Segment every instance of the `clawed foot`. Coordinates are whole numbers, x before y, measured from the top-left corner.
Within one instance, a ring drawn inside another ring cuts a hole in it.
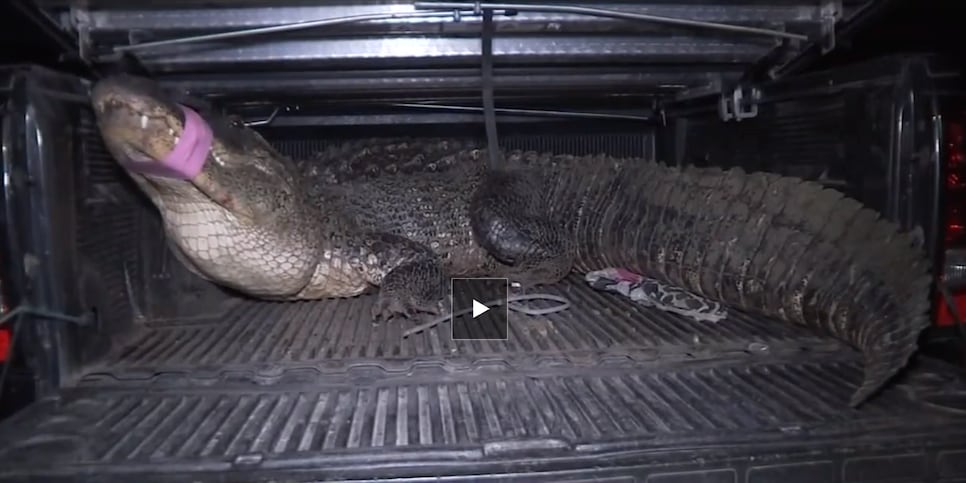
[[[526,274],[509,278],[510,282],[509,293],[510,296],[519,295],[525,295],[530,294],[544,290],[548,286],[555,284],[561,280],[558,278],[549,278],[544,276],[528,273]]]
[[[519,295],[525,295],[532,291],[536,287],[535,283],[523,281],[517,281],[511,280],[509,288],[509,296],[511,297]]]
[[[446,304],[442,301],[436,303],[428,302],[420,302],[415,300],[411,297],[405,297],[397,295],[386,295],[380,294],[377,299],[371,310],[373,321],[377,323],[387,321],[398,316],[408,319],[423,319],[427,315],[433,317],[441,315],[446,311]]]
[[[436,258],[428,258],[401,265],[390,271],[382,281],[376,301],[371,310],[371,314],[374,322],[387,321],[398,316],[409,319],[416,318],[420,313],[438,317],[444,310],[440,300],[444,298],[444,278],[440,267]]]

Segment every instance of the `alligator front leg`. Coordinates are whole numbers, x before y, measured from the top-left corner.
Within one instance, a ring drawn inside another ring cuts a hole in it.
[[[447,306],[442,282],[444,278],[438,262],[434,260],[418,260],[403,264],[389,272],[383,280],[376,302],[372,308],[372,316],[375,321],[386,320],[398,315],[408,318],[416,316],[420,313],[439,315],[445,311]]]
[[[439,315],[447,308],[445,293],[445,278],[440,260],[429,248],[404,237],[385,233],[371,233],[366,236],[362,252],[361,269],[365,271],[373,284],[379,286],[379,292],[375,303],[372,308],[372,316],[375,321],[386,320],[398,315],[407,318],[415,318],[421,313]]]
[[[573,267],[575,254],[572,237],[568,237],[564,225],[547,218],[546,210],[540,210],[540,193],[536,192],[527,177],[511,171],[492,171],[487,174],[471,200],[469,209],[470,221],[476,241],[496,259],[506,265],[500,274],[518,282],[523,290],[533,285],[555,283],[565,277]]]

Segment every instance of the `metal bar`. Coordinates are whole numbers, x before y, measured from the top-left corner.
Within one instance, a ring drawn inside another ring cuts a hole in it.
[[[839,44],[843,44],[863,30],[880,19],[903,0],[880,0],[862,4],[851,14],[849,18],[837,26],[835,34]],[[822,57],[821,45],[813,44],[800,51],[790,60],[781,65],[776,66],[773,74],[776,79],[784,78],[803,71]]]
[[[677,18],[627,12],[589,7],[553,5],[499,3],[475,2],[445,2],[417,1],[413,4],[416,9],[451,9],[476,13],[483,9],[489,9],[509,11],[532,11],[550,13],[563,13],[638,21],[642,21],[696,27],[726,31],[770,36],[805,41],[809,40],[806,35],[792,33],[775,30]]]
[[[272,26],[226,32],[148,42],[139,44],[114,47],[114,52],[118,52],[144,50],[166,46],[243,37],[282,32],[288,32],[312,28],[359,22],[378,20],[387,20],[409,18],[451,18],[455,16],[454,11],[395,12],[367,14],[305,21]]]
[[[151,55],[154,51],[142,52],[142,60],[149,69],[160,67],[169,75],[187,71],[210,71],[220,65],[232,66],[238,63],[258,63],[281,67],[295,60],[312,65],[313,69],[327,70],[326,65],[338,66],[336,70],[364,70],[373,66],[376,61],[385,61],[390,68],[419,65],[436,66],[445,62],[456,67],[478,64],[481,55],[479,33],[468,36],[337,37],[321,41],[317,39],[277,39],[271,36],[258,42],[233,42],[205,43],[203,48],[172,48],[163,55]],[[571,35],[552,38],[508,36],[496,35],[493,40],[494,58],[516,58],[516,64],[536,63],[573,65],[573,63],[607,65],[644,62],[676,65],[680,68],[695,70],[694,64],[715,64],[716,69],[725,65],[750,64],[772,49],[771,38],[762,42],[760,38],[703,39],[698,36],[683,37],[662,36],[650,38],[630,35],[620,36]],[[479,83],[480,70],[476,67],[473,77]]]
[[[176,5],[169,1],[163,2],[172,8],[145,8],[146,3],[126,1],[109,6],[100,1],[84,12],[83,19],[94,36],[121,34],[134,30],[149,31],[153,33],[199,29],[179,36],[275,26],[309,20],[389,12],[413,12],[413,0],[399,0],[281,1],[268,2],[260,0],[256,6],[251,0],[222,3],[220,7],[208,2],[187,2],[179,0]],[[630,2],[624,0],[582,1],[544,0],[485,0],[495,2],[583,5],[597,8],[704,21],[782,29],[781,23],[810,24],[817,35],[819,0],[781,0],[777,1],[745,0],[692,0],[684,1],[652,0]],[[613,19],[581,15],[531,11],[515,13],[513,21],[544,27],[548,24],[560,24],[565,33],[567,24],[600,24]],[[470,16],[466,22],[479,23],[480,16]],[[413,23],[432,24],[432,21],[414,19]],[[422,33],[438,33],[437,29],[425,29]],[[846,4],[853,5],[857,0],[847,0]],[[412,33],[410,24],[404,32]],[[440,0],[466,2],[472,0]],[[469,26],[462,33],[472,32]],[[163,38],[173,38],[171,33]]]
[[[74,41],[64,30],[60,29],[58,23],[47,14],[47,12],[38,7],[35,2],[31,2],[21,0],[10,2],[11,6],[18,11],[31,22],[49,39],[58,46],[61,51],[67,54],[69,59],[79,61],[88,72],[98,76],[101,75],[100,69],[92,65],[89,60],[83,57],[78,46]]]
[[[457,21],[460,15],[478,16],[483,9],[493,10],[495,14],[506,15],[508,10],[571,14],[688,26],[762,35],[799,40],[809,40],[805,35],[760,28],[660,16],[588,7],[491,3],[479,2],[475,3],[457,2],[422,2],[418,1],[413,4],[416,9],[425,11],[376,13],[305,21],[272,26],[163,40],[132,45],[114,46],[114,52],[146,50],[166,46],[253,36],[272,33],[287,32],[313,28],[358,22],[412,18],[453,18]]]
[[[650,122],[654,119],[649,116],[641,116],[603,113],[594,113],[571,111],[543,110],[533,109],[508,108],[495,108],[494,112],[498,113],[549,117],[565,117],[640,121]],[[485,109],[480,107],[433,104],[406,103],[392,103],[388,105],[396,107],[400,107],[457,111],[464,111],[481,112]]]
[[[423,125],[474,125],[480,122],[481,117],[475,113],[444,112],[416,113],[411,112],[394,114],[334,115],[308,115],[292,116],[288,115],[278,116],[268,127],[279,129],[284,129],[289,127],[320,126],[393,126],[406,125],[410,126]],[[563,122],[567,118],[544,118],[533,116],[521,116],[505,115],[500,117],[500,122],[505,125],[527,123],[540,123]]]
[[[271,124],[275,120],[281,109],[280,107],[276,107],[268,118],[260,120],[248,121],[244,122],[245,126],[250,127],[263,126],[267,126]]]

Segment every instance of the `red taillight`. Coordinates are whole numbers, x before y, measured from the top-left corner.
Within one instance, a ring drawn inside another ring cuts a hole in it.
[[[937,297],[937,315],[936,325],[942,327],[954,325],[954,319],[947,303],[941,293]],[[957,310],[959,317],[966,317],[966,293],[955,293],[953,296],[953,303]]]
[[[10,351],[11,341],[11,330],[7,327],[0,327],[0,363],[6,363],[11,357]]]
[[[946,187],[947,191],[946,218],[946,247],[963,245],[966,234],[966,147],[963,142],[966,138],[966,131],[962,122],[956,121],[947,124],[946,135],[947,170]]]
[[[0,326],[0,363],[5,363],[12,358],[10,351],[12,337],[9,323],[4,325]],[[3,300],[2,292],[0,292],[0,315],[8,314],[9,308]],[[0,283],[0,290],[2,290],[2,283]]]
[[[947,176],[946,181],[946,209],[945,218],[946,232],[944,248],[946,252],[966,249],[966,129],[961,116],[948,122],[945,127],[945,145]],[[941,326],[950,326],[954,324],[954,319],[948,304],[940,291],[937,295],[936,325]],[[960,317],[966,317],[966,290],[961,289],[952,292],[952,301]],[[942,276],[952,276],[951,272]]]

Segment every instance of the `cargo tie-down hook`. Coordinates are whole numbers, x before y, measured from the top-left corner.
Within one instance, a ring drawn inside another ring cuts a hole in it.
[[[253,127],[270,125],[276,118],[282,108],[276,106],[273,111],[267,118],[263,119],[248,121],[244,121],[243,124],[247,127]]]
[[[722,95],[719,101],[719,116],[721,120],[726,122],[732,120],[739,122],[744,119],[748,119],[756,117],[758,113],[758,103],[761,98],[761,91],[755,87],[748,88],[747,95],[743,87],[738,86],[729,94]]]

